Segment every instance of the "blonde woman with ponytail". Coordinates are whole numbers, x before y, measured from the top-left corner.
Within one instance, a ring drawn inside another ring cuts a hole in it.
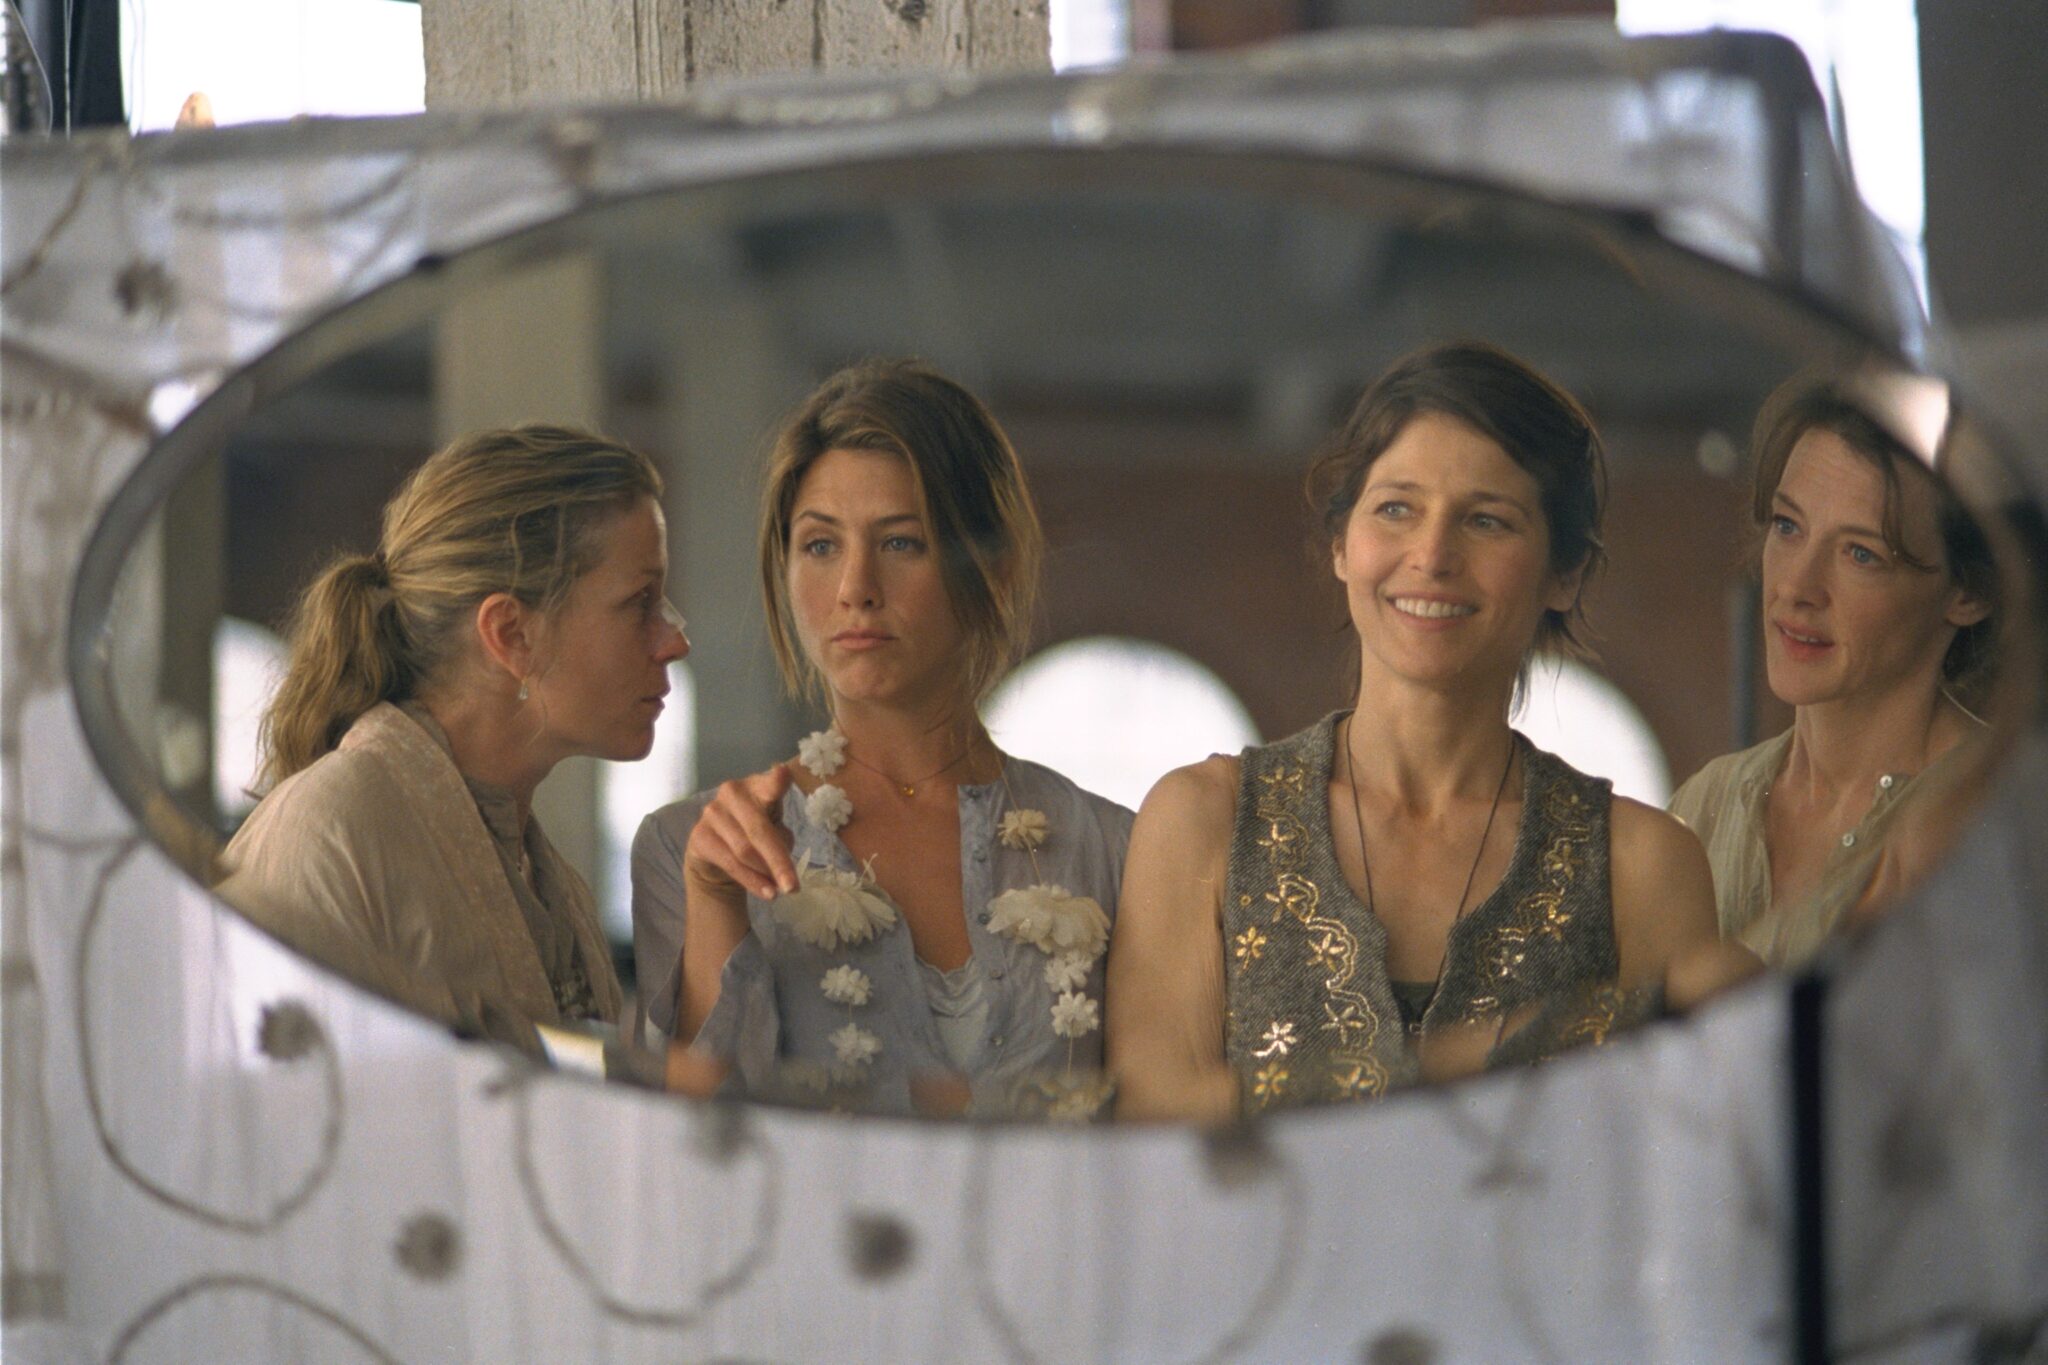
[[[643,455],[585,432],[540,425],[464,435],[431,457],[386,506],[378,549],[337,559],[314,580],[295,611],[287,673],[263,722],[265,796],[229,846],[222,894],[281,939],[362,984],[465,1032],[534,1046],[534,1024],[615,1020],[621,993],[588,889],[531,818],[533,790],[558,761],[576,754],[630,761],[646,755],[668,686],[667,665],[688,653],[681,620],[665,596],[666,552],[658,473]]]

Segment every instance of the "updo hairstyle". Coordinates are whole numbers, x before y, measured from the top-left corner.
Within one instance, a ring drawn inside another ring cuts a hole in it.
[[[1319,561],[1342,535],[1372,466],[1419,414],[1435,413],[1454,418],[1495,442],[1535,480],[1548,533],[1550,569],[1561,578],[1578,572],[1580,593],[1569,610],[1546,610],[1533,645],[1575,655],[1585,655],[1583,589],[1607,557],[1600,536],[1606,492],[1603,445],[1582,405],[1559,386],[1503,350],[1482,342],[1460,341],[1418,350],[1398,359],[1369,386],[1352,413],[1311,465],[1306,492],[1326,538],[1317,549]]]

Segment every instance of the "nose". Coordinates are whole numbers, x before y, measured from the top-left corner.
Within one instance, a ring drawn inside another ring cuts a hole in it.
[[[657,642],[655,653],[657,660],[664,664],[675,662],[687,657],[691,648],[686,632],[686,620],[672,601],[664,596],[660,605]]]
[[[843,554],[839,598],[840,607],[857,609],[878,607],[881,601],[880,585],[876,572],[876,563],[873,551],[863,544],[854,544]]]
[[[1826,546],[1810,544],[1784,547],[1775,564],[1767,566],[1766,586],[1773,589],[1772,594],[1800,606],[1819,607],[1828,601]]]
[[[1431,577],[1444,577],[1455,573],[1461,565],[1462,549],[1455,522],[1447,517],[1429,518],[1416,531],[1410,543],[1410,559],[1414,567]]]

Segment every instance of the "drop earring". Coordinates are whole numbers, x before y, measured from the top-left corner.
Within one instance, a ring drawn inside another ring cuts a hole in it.
[[[524,704],[529,698],[530,690],[529,681],[522,677],[517,693],[517,702]]]

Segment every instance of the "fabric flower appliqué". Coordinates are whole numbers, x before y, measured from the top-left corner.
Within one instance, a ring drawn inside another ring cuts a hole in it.
[[[850,1022],[829,1036],[837,1059],[842,1066],[855,1067],[868,1063],[881,1049],[880,1040],[873,1034]]]
[[[1044,968],[1044,978],[1048,986],[1056,995],[1081,989],[1086,982],[1093,960],[1078,953],[1062,953],[1049,958]]]
[[[807,861],[798,867],[800,890],[772,901],[771,913],[802,940],[830,953],[845,944],[864,943],[896,922],[897,912],[861,873],[812,865]]]
[[[805,811],[808,818],[829,833],[835,833],[848,823],[853,813],[852,803],[844,790],[835,785],[825,782],[804,798]]]
[[[847,743],[846,736],[835,729],[813,731],[801,739],[798,745],[799,762],[808,771],[820,778],[829,778],[844,765]]]
[[[1044,846],[1050,831],[1049,818],[1041,811],[1030,809],[1019,809],[1005,812],[998,826],[998,839],[1005,847],[1019,851],[1030,851]]]
[[[853,1007],[867,1005],[871,991],[871,980],[865,973],[850,965],[842,965],[825,972],[820,987],[828,1001]]]
[[[1100,1023],[1099,1007],[1092,998],[1070,991],[1060,995],[1052,1007],[1052,1028],[1057,1036],[1076,1039],[1097,1029]]]
[[[1094,899],[1072,895],[1058,885],[1038,884],[1000,894],[990,902],[989,930],[1036,947],[1050,955],[1077,954],[1091,962],[1105,950],[1109,929],[1109,918]]]

